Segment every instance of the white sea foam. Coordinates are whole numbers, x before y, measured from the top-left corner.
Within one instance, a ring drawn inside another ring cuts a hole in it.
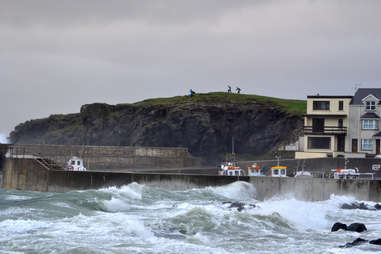
[[[338,196],[332,195],[329,200],[317,202],[307,202],[289,198],[276,198],[262,202],[255,200],[255,190],[250,183],[238,182],[226,186],[195,189],[184,191],[166,191],[135,183],[119,188],[113,187],[85,193],[85,197],[92,195],[105,204],[107,212],[96,210],[73,216],[49,217],[51,204],[65,206],[65,194],[59,195],[59,201],[53,198],[40,200],[42,205],[37,212],[33,211],[34,205],[28,201],[23,204],[26,208],[17,208],[12,206],[7,209],[0,208],[0,253],[7,251],[16,251],[42,253],[86,252],[109,253],[285,253],[363,253],[381,250],[378,246],[365,245],[348,249],[341,249],[337,247],[360,237],[370,240],[380,238],[381,211],[347,210],[339,208],[344,203],[351,203],[357,201],[352,197]],[[348,224],[354,222],[365,223],[369,230],[361,234],[352,232],[330,232],[330,228],[336,220]],[[246,204],[257,204],[256,208],[249,207],[241,212],[222,204],[225,199],[239,200]],[[48,202],[46,207],[43,202]],[[71,209],[77,209],[74,205]],[[18,249],[22,245],[24,249]]]
[[[117,187],[112,187],[101,189],[100,191],[112,194],[114,196],[131,199],[141,199],[142,197],[142,193],[144,186],[135,182],[128,185],[125,185],[119,188]]]
[[[35,209],[27,208],[13,207],[11,207],[6,209],[0,210],[0,215],[3,216],[18,214],[19,215],[25,215],[32,212],[35,212]]]
[[[48,226],[48,223],[41,221],[25,219],[21,219],[15,220],[8,219],[0,222],[0,232],[7,234],[12,233],[27,233],[28,231],[40,229]]]
[[[224,186],[214,187],[209,187],[210,190],[216,194],[230,199],[241,200],[250,200],[254,199],[256,195],[256,191],[254,186],[251,184],[246,182],[238,181]]]
[[[113,195],[112,196],[111,200],[106,200],[103,202],[107,209],[114,212],[119,211],[124,211],[130,208],[131,207],[131,203],[135,200],[141,200],[142,198],[142,194],[144,186],[136,183],[131,183],[131,184],[123,186],[119,188],[115,187],[111,187],[104,189],[100,190],[103,192],[109,193]]]
[[[28,200],[32,198],[30,197],[29,197],[18,195],[9,195],[4,199],[9,200]]]
[[[307,202],[301,201],[294,199],[288,199],[286,200],[270,200],[259,204],[261,208],[258,213],[269,215],[274,213],[278,213],[282,217],[286,219],[296,226],[307,228],[320,229],[324,229],[328,227],[329,223],[326,217],[327,207],[321,203],[317,202]]]

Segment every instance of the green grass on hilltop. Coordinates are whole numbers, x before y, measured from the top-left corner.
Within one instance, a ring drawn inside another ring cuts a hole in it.
[[[245,104],[248,103],[259,103],[270,106],[274,106],[285,111],[290,114],[301,115],[305,114],[306,110],[306,101],[300,100],[293,100],[270,97],[255,95],[244,94],[240,94],[221,92],[210,92],[212,93],[200,94],[196,94],[192,97],[188,96],[179,96],[167,98],[159,98],[149,99],[139,102],[132,104],[138,106],[168,105],[199,102],[210,103],[216,103],[229,101],[232,102]]]

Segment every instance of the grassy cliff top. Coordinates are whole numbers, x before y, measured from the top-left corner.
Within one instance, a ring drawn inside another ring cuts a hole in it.
[[[149,99],[139,102],[133,104],[133,105],[140,106],[168,105],[188,103],[216,103],[229,102],[246,104],[255,103],[259,103],[268,106],[276,107],[288,113],[301,116],[306,113],[306,101],[302,100],[293,100],[270,97],[255,95],[244,94],[240,94],[221,92],[210,92],[212,93],[200,94],[196,94],[192,97],[188,96],[179,96],[167,98],[159,98]]]

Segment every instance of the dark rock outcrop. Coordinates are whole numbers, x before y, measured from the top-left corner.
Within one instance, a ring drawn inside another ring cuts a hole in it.
[[[376,245],[381,245],[381,237],[380,239],[372,240],[368,243]]]
[[[338,222],[337,222],[332,226],[331,231],[332,232],[333,232],[337,231],[341,229],[348,231],[351,231],[360,233],[368,230],[367,229],[365,225],[366,224],[360,223],[353,223],[348,226],[345,224]]]
[[[341,206],[341,209],[355,209],[368,210],[371,208],[364,203],[360,203],[354,202],[355,203],[348,204],[346,203]]]
[[[352,242],[348,243],[344,244],[346,245],[340,246],[338,247],[342,248],[348,248],[364,244],[368,242],[367,240],[360,238],[358,238]]]
[[[302,129],[302,115],[305,108],[305,102],[286,100],[250,95],[242,95],[222,93],[211,93],[207,94],[198,94],[192,97],[186,96],[162,99],[154,99],[131,104],[110,105],[98,103],[81,106],[80,114],[53,115],[48,118],[28,121],[18,125],[10,135],[11,142],[22,144],[37,144],[41,143],[52,144],[101,145],[180,147],[187,147],[192,155],[206,158],[210,161],[223,154],[231,151],[232,136],[234,137],[236,153],[259,155],[269,152],[279,145],[293,141]]]
[[[223,204],[229,204],[229,207],[227,208],[237,208],[237,211],[241,212],[243,210],[249,208],[254,208],[258,207],[254,204],[247,204],[240,202],[223,202]]]
[[[367,204],[363,202],[359,203],[360,202],[355,202],[353,203],[348,204],[346,203],[344,204],[339,208],[344,209],[352,209],[369,210],[381,210],[381,205],[379,204],[374,205],[374,206]]]
[[[346,245],[340,246],[338,247],[343,248],[348,248],[360,245],[367,243],[375,245],[381,245],[381,239],[378,239],[369,241],[361,238],[358,238],[352,242],[348,243],[344,244]]]
[[[347,225],[339,222],[337,222],[332,226],[331,231],[331,232],[335,232],[341,229],[343,230],[347,230]]]
[[[353,223],[351,224],[347,227],[348,232],[349,231],[352,231],[360,233],[366,231],[367,231],[367,230],[366,226],[362,223]]]

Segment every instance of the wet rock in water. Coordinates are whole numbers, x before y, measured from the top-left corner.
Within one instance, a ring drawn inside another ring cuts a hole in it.
[[[257,206],[254,204],[250,204],[246,206],[246,204],[241,202],[223,202],[223,204],[229,204],[231,205],[227,208],[238,208],[236,209],[240,212],[245,209],[245,205],[247,208],[247,206],[251,208],[255,208]]]
[[[366,231],[367,231],[367,230],[366,226],[362,223],[353,223],[351,224],[347,227],[348,232],[349,231],[352,231],[360,233]]]
[[[359,203],[360,202],[354,202],[354,203],[347,204],[349,203],[345,203],[339,208],[344,209],[352,209],[369,210],[381,210],[381,204],[378,204],[378,203],[373,206],[371,205],[369,205],[363,202]]]
[[[344,244],[346,245],[340,246],[338,247],[342,248],[349,248],[355,246],[361,245],[368,242],[367,240],[360,238],[358,238],[352,242],[348,243]]]
[[[238,202],[234,202],[230,204],[229,208],[237,208],[237,209],[239,212],[243,210],[245,205],[244,203]]]
[[[381,245],[381,237],[380,239],[372,240],[368,243],[376,245]]]
[[[371,210],[375,209],[362,202],[361,203],[355,202],[354,203],[348,204],[346,203],[341,206],[341,209],[354,209],[367,210]]]
[[[347,225],[339,222],[337,222],[332,226],[331,231],[331,232],[335,232],[341,229],[346,230],[347,230]]]

